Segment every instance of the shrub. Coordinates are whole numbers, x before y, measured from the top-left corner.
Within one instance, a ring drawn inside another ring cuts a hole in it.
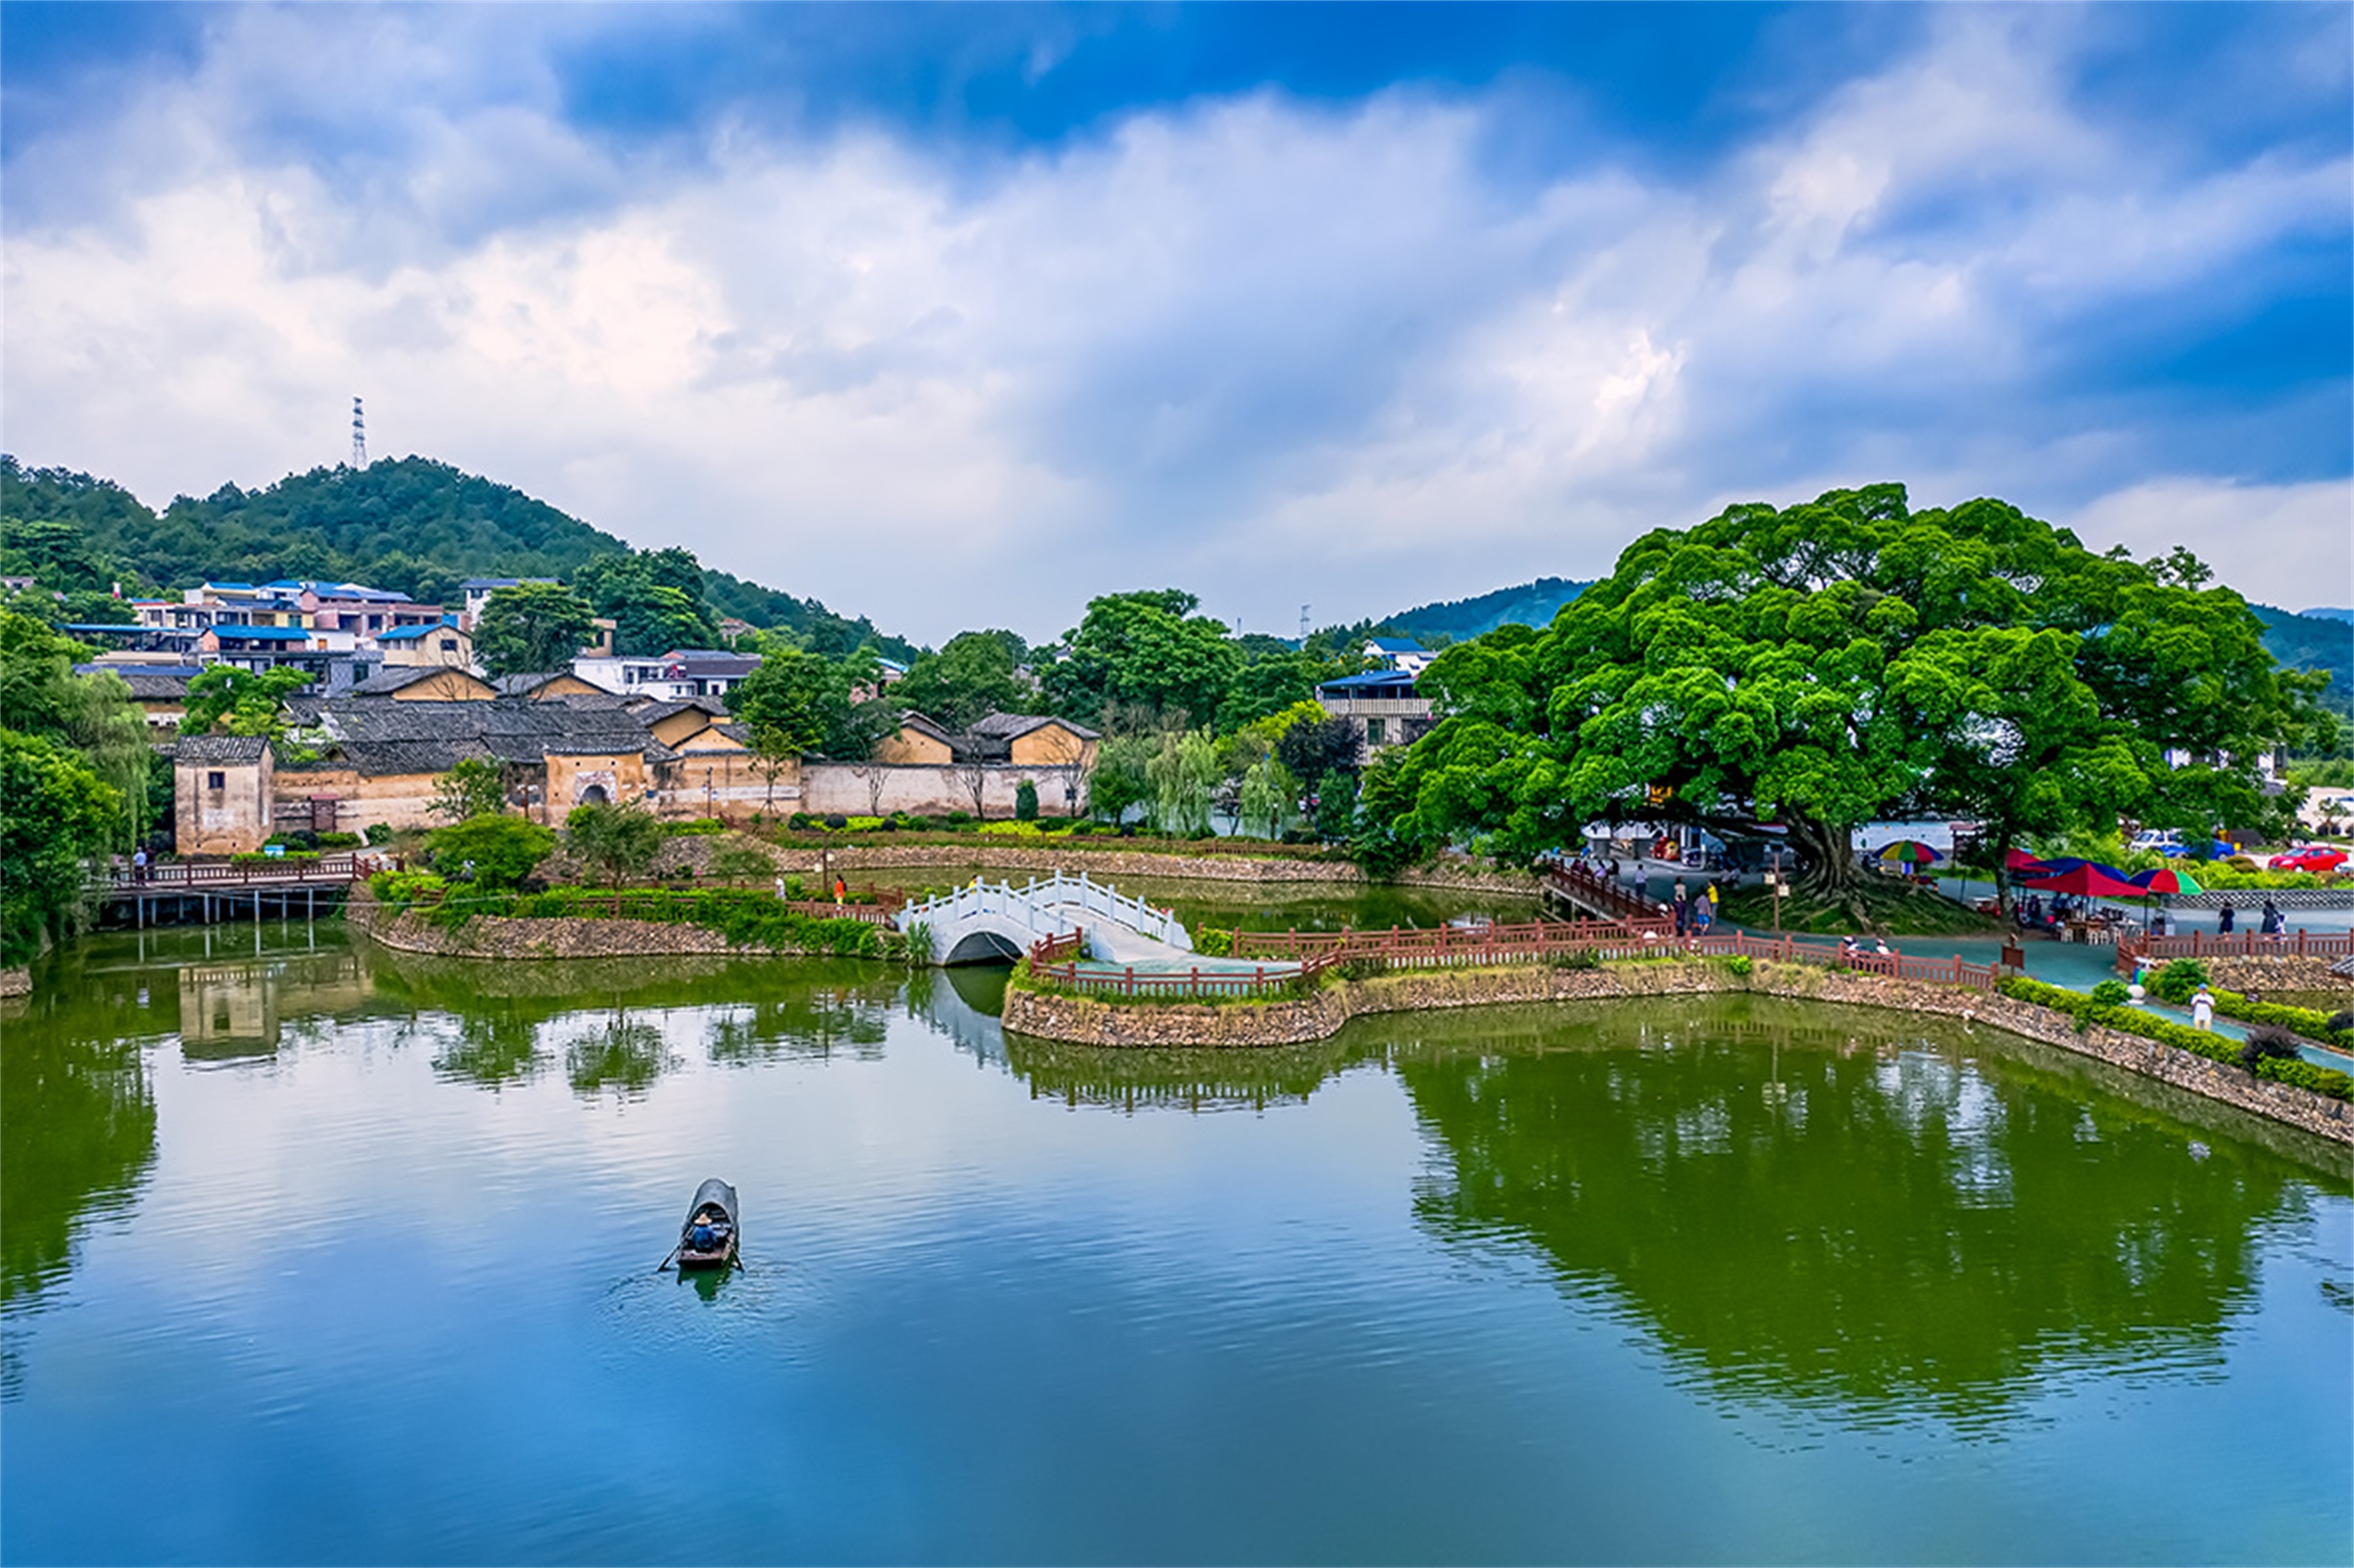
[[[2192,959],[2179,959],[2167,963],[2156,976],[2152,990],[2163,1000],[2178,1004],[2186,1003],[2200,986],[2208,984],[2210,977],[2203,964]]]
[[[388,823],[379,821],[367,825],[364,831],[366,841],[369,846],[380,846],[389,842],[394,836],[394,831]]]
[[[1232,956],[1234,943],[1233,933],[1224,929],[1204,927],[1194,935],[1194,951],[1201,956],[1221,958]]]
[[[2124,982],[2116,980],[2105,980],[2094,986],[2089,998],[2094,1005],[2105,1007],[2116,1007],[2127,1004],[2131,999],[2130,988]]]
[[[2095,1024],[2172,1045],[2213,1061],[2240,1065],[2241,1043],[2129,1008],[2096,1007],[2088,996],[2022,977],[2009,977],[1999,982],[2001,994],[2073,1015],[2081,1033]],[[2268,1080],[2293,1084],[2340,1100],[2354,1096],[2354,1076],[2303,1061],[2264,1057],[2258,1060],[2255,1075]]]
[[[365,841],[359,833],[337,832],[316,834],[316,844],[323,849],[348,849],[361,846]]]
[[[2258,1026],[2250,1029],[2239,1053],[2240,1065],[2253,1073],[2257,1071],[2259,1063],[2265,1059],[2297,1059],[2299,1054],[2296,1038],[2284,1030],[2269,1026]]]
[[[791,831],[804,831],[811,825],[813,819],[806,811],[796,811],[790,816],[787,821],[787,827]]]
[[[456,876],[471,864],[471,879],[480,889],[506,890],[520,883],[556,846],[556,835],[548,829],[518,817],[485,814],[428,832],[424,844],[436,870],[445,878]]]
[[[369,879],[369,891],[380,902],[391,906],[403,909],[423,904],[438,903],[446,894],[446,884],[442,878],[429,872],[403,872],[383,871]]]
[[[750,844],[736,843],[720,847],[710,856],[709,870],[714,877],[729,881],[766,878],[773,873],[775,863],[767,853]]]
[[[850,816],[846,821],[846,826],[851,832],[873,832],[884,826],[885,819],[875,816]]]
[[[1014,811],[1015,819],[1020,821],[1034,821],[1039,814],[1038,793],[1034,780],[1023,779],[1017,783]]]
[[[823,825],[830,830],[842,830],[848,826],[848,819],[842,813],[829,813],[823,819]]]
[[[1345,959],[1334,967],[1332,971],[1345,980],[1362,980],[1389,972],[1391,966],[1386,958],[1365,956]]]
[[[2333,1033],[2346,1033],[2354,1034],[2354,1010],[2342,1010],[2327,1017],[2325,1027]]]
[[[945,820],[948,826],[951,828],[960,828],[973,820],[969,813],[960,810],[951,810]]]
[[[587,804],[574,809],[567,818],[566,834],[570,851],[582,862],[604,872],[614,886],[628,875],[642,874],[652,864],[663,840],[662,825],[639,804]]]
[[[1550,955],[1545,961],[1555,969],[1576,971],[1599,969],[1602,961],[1599,953],[1592,948],[1580,948]]]
[[[720,819],[705,818],[664,823],[663,832],[669,836],[708,836],[719,834],[726,831],[726,823]]]
[[[1748,977],[1754,970],[1754,961],[1748,954],[1734,954],[1727,961],[1728,969],[1737,977]]]

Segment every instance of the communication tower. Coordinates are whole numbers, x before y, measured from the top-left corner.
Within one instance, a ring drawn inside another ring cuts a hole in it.
[[[1299,619],[1299,639],[1303,647],[1309,636],[1310,629],[1310,605],[1304,604],[1300,607]]]
[[[361,398],[356,396],[353,399],[352,437],[350,465],[355,471],[367,467],[367,461],[364,414]]]

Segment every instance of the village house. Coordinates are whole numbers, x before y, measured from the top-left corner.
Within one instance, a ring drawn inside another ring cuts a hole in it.
[[[1035,789],[1042,815],[1076,815],[1082,810],[1101,740],[1097,731],[1056,716],[991,714],[960,735],[919,713],[908,712],[896,730],[878,743],[868,763],[805,761],[802,770],[803,810],[818,813],[881,815],[894,810],[934,817],[958,811],[995,819],[1013,816],[1024,780]]]
[[[424,666],[472,669],[474,662],[472,637],[452,620],[403,626],[379,633],[376,639],[387,669]]]
[[[1326,682],[1316,689],[1316,699],[1329,715],[1349,721],[1357,735],[1361,767],[1388,747],[1412,743],[1433,727],[1436,721],[1432,701],[1416,694],[1415,677],[1397,670],[1381,670]]]

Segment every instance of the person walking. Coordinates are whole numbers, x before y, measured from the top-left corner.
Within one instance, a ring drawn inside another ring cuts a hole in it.
[[[1691,908],[1683,885],[1680,883],[1676,886],[1672,906],[1672,909],[1675,935],[1680,938],[1688,936],[1690,930]]]
[[[147,880],[148,856],[146,847],[142,844],[135,848],[132,860],[133,881],[143,884]]]
[[[2191,999],[2193,1027],[2200,1031],[2211,1031],[2215,1000],[2208,986],[2201,983]]]
[[[2285,924],[2281,912],[2274,902],[2268,897],[2264,900],[2260,923],[2261,933],[2267,936],[2276,936],[2281,934]]]
[[[2218,927],[2219,934],[2231,934],[2234,928],[2236,916],[2235,908],[2228,903],[2221,907],[2218,918]]]

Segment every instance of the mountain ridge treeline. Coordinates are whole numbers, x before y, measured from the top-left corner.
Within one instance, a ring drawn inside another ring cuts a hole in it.
[[[461,581],[470,577],[570,577],[592,557],[638,554],[625,542],[512,486],[420,456],[380,460],[363,468],[319,467],[251,492],[228,482],[202,499],[179,495],[158,513],[117,482],[62,468],[27,469],[13,455],[0,454],[0,515],[27,523],[70,522],[92,560],[128,577],[125,587],[188,588],[206,580],[262,582],[283,578],[361,582],[409,594],[421,601],[455,605]],[[889,657],[912,658],[915,645],[876,629],[865,617],[839,617],[823,604],[703,567],[704,597],[713,612],[827,645],[872,641]]]

